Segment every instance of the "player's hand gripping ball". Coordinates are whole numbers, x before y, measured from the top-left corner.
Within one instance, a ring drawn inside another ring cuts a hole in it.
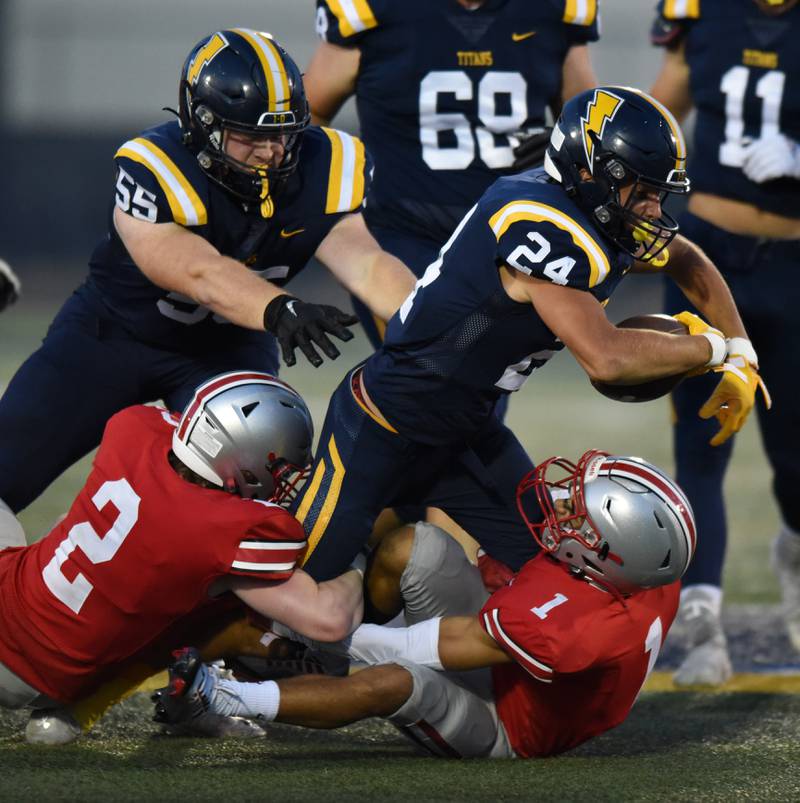
[[[685,372],[635,384],[615,384],[592,380],[592,385],[603,395],[615,401],[630,402],[645,402],[659,398],[669,393],[686,377]],[[677,320],[673,316],[661,314],[642,314],[628,318],[617,324],[618,328],[626,328],[645,329],[667,333],[684,335],[689,333],[688,327],[683,323]]]

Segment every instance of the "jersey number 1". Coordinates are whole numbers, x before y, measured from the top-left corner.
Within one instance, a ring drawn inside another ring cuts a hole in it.
[[[110,528],[102,537],[97,535],[90,522],[82,522],[73,526],[66,537],[58,546],[53,557],[42,572],[43,580],[52,594],[77,615],[94,587],[83,574],[78,572],[72,581],[68,580],[61,567],[77,546],[93,564],[105,563],[112,559],[137,522],[140,498],[125,479],[105,482],[92,498],[92,502],[99,512],[110,502],[119,512]]]

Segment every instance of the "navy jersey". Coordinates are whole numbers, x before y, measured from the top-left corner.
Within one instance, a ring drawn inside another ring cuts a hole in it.
[[[271,216],[264,218],[258,205],[249,208],[209,179],[199,166],[195,156],[181,143],[181,130],[177,122],[168,122],[150,129],[123,144],[116,153],[116,206],[135,218],[154,223],[176,222],[207,240],[224,255],[240,261],[268,280],[281,286],[304,267],[335,223],[345,214],[362,206],[370,169],[363,144],[353,136],[333,129],[311,127],[305,132],[297,169],[275,201]],[[111,222],[108,235],[95,250],[90,261],[89,283],[99,294],[118,322],[139,340],[180,349],[183,344],[195,348],[207,337],[213,337],[218,344],[224,330],[236,330],[226,320],[181,294],[166,291],[150,282],[132,260]]]
[[[549,181],[542,168],[497,180],[468,214],[389,323],[383,346],[365,363],[365,382],[369,394],[391,425],[413,439],[431,443],[449,442],[472,432],[485,420],[500,395],[518,390],[531,373],[563,347],[529,302],[519,303],[507,296],[497,268],[504,264],[542,280],[586,291],[604,304],[632,263],[632,258],[602,237],[587,216],[569,199],[560,184]]]
[[[690,92],[697,111],[693,149],[690,153],[689,172],[694,190],[743,201],[764,210],[787,216],[800,216],[800,181],[787,177],[758,184],[749,180],[742,171],[743,147],[751,141],[780,132],[794,141],[800,141],[800,6],[778,16],[770,16],[760,12],[753,0],[703,0],[696,2],[660,1],[651,39],[655,45],[672,46],[685,41],[685,58],[690,70]]]
[[[454,0],[317,0],[317,32],[329,43],[361,50],[356,95],[362,136],[378,167],[365,214],[369,223],[416,232],[443,243],[469,208],[513,160],[510,133],[544,124],[547,105],[560,105],[562,66],[569,47],[598,39],[597,0],[489,0],[471,12]]]

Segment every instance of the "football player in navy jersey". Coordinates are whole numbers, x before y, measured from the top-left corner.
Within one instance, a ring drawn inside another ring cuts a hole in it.
[[[375,162],[375,175],[363,216],[380,246],[404,261],[419,278],[470,207],[499,175],[539,164],[548,139],[542,128],[548,106],[556,117],[564,100],[597,84],[590,61],[588,43],[598,38],[598,0],[579,5],[565,0],[533,3],[523,0],[415,0],[399,3],[388,0],[367,0],[353,4],[330,0],[317,0],[317,32],[321,40],[304,76],[313,121],[326,126],[349,96],[356,96],[361,136]],[[356,298],[352,303],[374,348],[380,346],[385,324]],[[435,510],[427,516],[469,543],[458,529]],[[515,159],[514,146],[527,135],[528,157]],[[397,511],[401,519],[415,521],[421,512],[408,508]],[[504,419],[509,397],[500,398],[495,412]]]
[[[533,465],[515,436],[492,413],[498,398],[516,390],[559,349],[567,346],[590,377],[627,384],[685,371],[705,372],[724,363],[724,335],[697,316],[682,315],[690,334],[673,336],[651,331],[616,329],[604,314],[604,303],[636,260],[665,270],[703,314],[728,337],[747,336],[726,285],[708,258],[677,233],[677,223],[661,209],[667,195],[687,192],[684,139],[676,122],[665,108],[637,90],[605,86],[576,96],[565,105],[551,138],[544,167],[497,180],[467,214],[388,325],[384,344],[361,366],[350,372],[332,396],[311,475],[294,508],[309,537],[306,569],[318,579],[336,575],[362,546],[380,509],[409,499],[441,508],[477,540],[487,553],[515,570],[534,554],[534,545],[517,514],[514,488]],[[758,374],[749,365],[736,373],[726,369],[705,414],[720,413],[725,436],[740,427],[753,405]]]
[[[800,473],[795,453],[800,440],[800,412],[795,401],[794,379],[800,367],[800,343],[795,336],[795,311],[800,304],[800,109],[800,9],[794,0],[705,0],[699,2],[661,1],[652,34],[653,43],[665,48],[663,66],[651,92],[681,119],[694,107],[697,113],[691,167],[693,191],[680,228],[714,260],[730,287],[752,340],[733,339],[727,349],[741,362],[759,367],[777,402],[768,416],[759,408],[759,420],[764,446],[774,474],[773,485],[783,524],[773,549],[774,564],[781,584],[790,639],[800,651],[800,504],[795,490]],[[696,558],[685,579],[680,617],[688,638],[689,652],[674,678],[678,684],[719,684],[731,677],[731,666],[720,618],[722,569],[727,539],[722,483],[733,448],[733,440],[719,446],[709,422],[699,419],[696,411],[709,391],[708,380],[697,380],[679,386],[673,394],[677,422],[673,434],[678,479],[692,501],[702,537]],[[666,301],[672,311],[684,303],[669,287]]]
[[[305,303],[282,288],[314,255],[378,316],[387,320],[413,286],[413,276],[399,260],[382,251],[368,231],[359,212],[369,181],[370,161],[360,140],[339,131],[311,126],[300,71],[285,51],[268,34],[240,28],[215,32],[194,47],[182,68],[178,120],[157,125],[123,144],[116,153],[116,193],[108,234],[91,255],[89,276],[57,314],[42,347],[21,366],[0,402],[0,496],[15,513],[28,505],[63,470],[98,444],[107,418],[125,406],[161,398],[170,409],[183,409],[194,387],[212,375],[241,366],[276,374],[279,366],[276,339],[286,364],[293,365],[297,346],[315,366],[322,362],[316,346],[332,359],[339,354],[327,334],[348,340],[355,318],[327,305]]]
[[[335,0],[317,0],[317,31],[321,40],[304,77],[313,120],[327,125],[347,98],[355,94],[362,138],[375,161],[375,177],[364,214],[370,230],[385,249],[399,257],[420,277],[466,212],[494,180],[512,166],[517,135],[543,127],[548,106],[557,113],[565,99],[596,85],[586,43],[598,39],[597,0],[580,5],[562,0],[534,3],[523,0],[414,0],[402,3],[380,0],[346,3]],[[366,307],[357,303],[356,309],[375,348],[383,334]]]

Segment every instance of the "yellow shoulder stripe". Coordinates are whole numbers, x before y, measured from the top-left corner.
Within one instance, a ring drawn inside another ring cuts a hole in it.
[[[366,157],[363,143],[357,138],[338,130],[323,127],[322,130],[331,142],[331,156],[325,214],[351,211],[359,207],[363,200],[365,188],[364,176]]]
[[[663,16],[667,19],[698,19],[700,16],[700,0],[665,0],[663,10]]]
[[[198,226],[207,224],[207,211],[200,197],[170,157],[163,150],[153,143],[141,137],[124,143],[116,152],[115,157],[125,157],[144,165],[154,174],[166,196],[175,222],[185,226]]]
[[[589,26],[593,24],[597,15],[597,0],[565,0],[565,6],[563,18],[563,22],[570,24]]]
[[[344,37],[348,37],[360,32],[377,26],[377,21],[367,0],[326,0],[327,5],[338,20],[340,33]]]
[[[594,287],[605,279],[610,271],[610,266],[604,251],[597,242],[577,221],[553,207],[542,203],[524,200],[517,200],[509,203],[504,206],[490,218],[489,223],[498,241],[513,223],[523,220],[529,220],[535,222],[548,222],[569,234],[576,246],[584,252],[589,260],[590,270],[589,287]]]

